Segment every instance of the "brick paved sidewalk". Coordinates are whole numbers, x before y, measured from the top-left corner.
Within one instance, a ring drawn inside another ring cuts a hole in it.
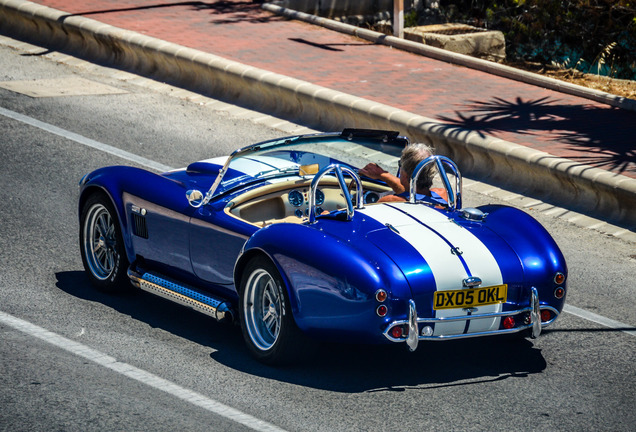
[[[261,10],[258,5],[246,0],[165,2],[157,0],[33,0],[40,4],[213,54],[256,67],[399,108],[417,114],[526,146],[588,165],[636,178],[636,112],[624,110],[568,95],[394,49],[301,22],[288,20]]]

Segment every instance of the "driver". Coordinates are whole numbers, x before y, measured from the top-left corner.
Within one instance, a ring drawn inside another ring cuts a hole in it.
[[[380,198],[378,202],[404,202],[409,200],[410,194],[410,180],[414,170],[421,161],[434,154],[433,150],[430,146],[420,143],[415,143],[405,147],[401,154],[399,178],[388,172],[375,163],[369,163],[363,168],[359,169],[358,173],[369,178],[383,181],[394,190],[394,194],[386,195]],[[437,204],[441,204],[445,205],[447,196],[446,191],[442,189],[431,189],[434,175],[433,166],[429,164],[420,174],[417,180],[416,200],[423,200],[432,201]]]

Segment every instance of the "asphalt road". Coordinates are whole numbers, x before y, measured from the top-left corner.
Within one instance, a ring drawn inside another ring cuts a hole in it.
[[[227,328],[202,315],[137,290],[113,297],[93,290],[84,274],[78,249],[77,196],[79,179],[87,172],[104,165],[141,163],[111,154],[117,148],[165,166],[180,167],[194,160],[225,154],[240,146],[286,133],[255,122],[253,112],[221,111],[152,89],[145,80],[118,80],[112,70],[57,64],[45,57],[0,47],[0,82],[55,78],[85,79],[114,87],[124,94],[33,98],[0,87],[0,115],[0,431],[78,430],[288,430],[292,431],[493,430],[633,430],[636,420],[636,246],[529,209],[554,235],[566,255],[570,269],[568,304],[571,309],[535,342],[491,339],[422,344],[416,353],[408,353],[403,346],[324,345],[319,355],[306,363],[286,368],[268,368],[249,358],[238,328]],[[497,201],[468,190],[465,199],[467,205]],[[590,320],[590,312],[610,321],[603,325]],[[31,118],[47,124],[25,124]],[[6,116],[18,112],[19,120]],[[101,148],[86,146],[97,141]]]

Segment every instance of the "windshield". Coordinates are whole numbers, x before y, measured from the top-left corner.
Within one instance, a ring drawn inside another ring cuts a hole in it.
[[[402,150],[408,142],[406,138],[398,137],[396,132],[353,130],[346,130],[338,134],[305,135],[260,143],[235,151],[226,162],[210,192],[215,197],[230,190],[256,182],[283,177],[313,175],[323,168],[333,163],[338,163],[356,170],[371,162],[376,163],[387,171],[397,174],[399,159]]]

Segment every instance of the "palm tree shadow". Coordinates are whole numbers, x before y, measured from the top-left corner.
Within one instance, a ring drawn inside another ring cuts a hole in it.
[[[498,381],[513,378],[524,378],[543,371],[547,365],[540,350],[524,339],[506,340],[496,337],[422,344],[415,353],[408,352],[403,344],[378,346],[326,343],[318,345],[319,349],[310,359],[290,366],[276,368],[264,365],[251,358],[245,346],[239,327],[219,324],[211,318],[148,293],[133,289],[117,295],[103,293],[93,288],[84,272],[80,271],[56,272],[57,288],[84,301],[87,308],[102,304],[134,319],[211,349],[210,360],[248,374],[308,387],[350,393],[389,391],[404,391],[408,389],[430,390],[438,388]]]
[[[556,99],[546,97],[533,100],[518,98],[511,101],[496,97],[488,101],[470,101],[465,110],[456,112],[456,118],[440,116],[439,119],[450,125],[478,132],[480,136],[495,135],[503,132],[536,137],[539,149],[546,144],[560,147],[568,159],[621,174],[630,173],[636,175],[636,144],[634,140],[636,133],[636,113],[622,109],[589,104],[585,105],[565,104]],[[525,140],[520,137],[519,141]]]

